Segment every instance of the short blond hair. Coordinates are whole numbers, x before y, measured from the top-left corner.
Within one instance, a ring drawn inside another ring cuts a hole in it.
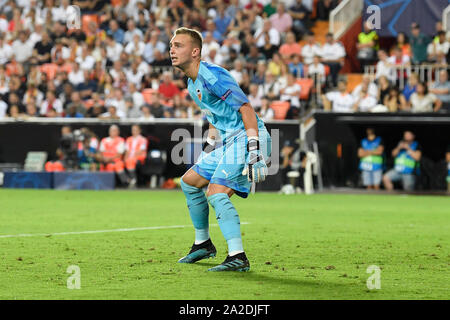
[[[203,40],[201,33],[196,30],[184,27],[179,27],[181,28],[176,29],[174,33],[174,35],[176,35],[185,34],[190,36],[194,45],[194,46],[199,48],[201,53]]]

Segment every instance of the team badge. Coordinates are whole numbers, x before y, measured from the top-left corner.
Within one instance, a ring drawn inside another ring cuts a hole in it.
[[[197,95],[200,101],[201,101],[202,95],[201,91],[199,90],[201,89],[197,89],[197,91],[196,89]]]

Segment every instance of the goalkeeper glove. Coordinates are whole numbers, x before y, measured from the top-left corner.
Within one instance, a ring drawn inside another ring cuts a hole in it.
[[[241,175],[247,175],[248,182],[254,182],[256,183],[264,181],[268,173],[268,169],[260,148],[259,141],[257,137],[249,137],[247,145],[247,149],[248,153],[245,167]]]

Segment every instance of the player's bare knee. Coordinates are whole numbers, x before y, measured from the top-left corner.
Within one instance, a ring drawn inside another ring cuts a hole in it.
[[[225,193],[230,197],[234,194],[234,190],[233,190],[230,188],[222,185],[214,184],[210,184],[208,187],[206,194],[208,198],[209,197],[215,194],[220,193]]]
[[[188,185],[198,188],[202,188],[207,185],[210,182],[207,180],[191,169],[190,169],[182,176],[181,181]]]

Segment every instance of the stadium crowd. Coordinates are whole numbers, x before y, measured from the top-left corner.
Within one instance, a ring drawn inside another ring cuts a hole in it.
[[[422,63],[428,59],[444,63],[448,55],[449,42],[441,29],[436,39],[427,47],[424,60],[423,47],[428,39],[413,28],[410,42],[403,33],[390,53],[380,49],[376,32],[366,28],[358,38],[358,48],[361,65],[377,64],[376,80],[365,76],[363,83],[350,93],[339,76],[346,54],[344,46],[328,34],[325,43],[319,44],[311,30],[314,20],[328,20],[330,11],[338,5],[338,0],[260,0],[241,1],[173,0],[72,0],[0,0],[0,118],[53,117],[113,119],[202,118],[200,111],[187,93],[185,76],[171,67],[168,51],[168,44],[175,28],[182,26],[195,28],[202,33],[204,40],[202,55],[204,60],[218,64],[230,70],[261,117],[266,120],[276,117],[276,103],[283,100],[288,106],[287,118],[295,118],[310,105],[303,97],[305,88],[298,79],[312,78],[321,88],[329,92],[318,99],[326,110],[351,112],[358,111],[432,111],[445,110],[450,102],[450,85],[445,68],[433,84],[420,83],[412,73],[407,84],[401,91],[396,84],[398,77],[393,77],[395,65]],[[80,6],[82,15],[81,28],[67,29],[71,5]]]

